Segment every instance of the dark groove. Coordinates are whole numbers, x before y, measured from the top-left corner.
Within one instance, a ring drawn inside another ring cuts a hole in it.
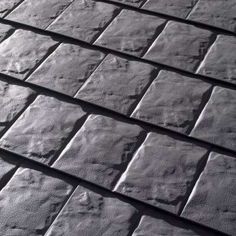
[[[6,12],[8,13],[4,15],[3,18],[7,17],[9,14],[10,14],[24,2],[26,0],[22,0],[14,6],[9,12]]]
[[[142,9],[142,7],[150,0],[144,0],[138,8],[141,9]],[[113,2],[112,0],[111,2]]]
[[[185,18],[185,20],[188,20],[189,15],[190,15],[198,4],[200,0],[197,0],[196,2],[190,11]]]
[[[11,179],[15,173],[18,168],[18,166],[17,166],[14,168],[1,178],[0,183],[0,191],[4,188]]]
[[[138,226],[140,222],[142,215],[141,211],[138,211],[133,217],[131,220],[131,227],[129,229],[129,234],[128,232],[127,236],[132,236],[134,232]]]

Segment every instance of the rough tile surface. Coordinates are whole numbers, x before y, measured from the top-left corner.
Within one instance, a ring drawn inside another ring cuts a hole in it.
[[[150,133],[145,141],[132,160],[124,174],[123,174],[114,190],[135,198],[174,213],[178,213],[179,210],[189,191],[194,183],[198,169],[201,164],[201,162],[205,160],[207,150],[191,143],[175,139],[169,136],[154,133]]]
[[[111,0],[111,4],[113,2],[117,2],[122,3],[126,5],[130,5],[133,6],[138,7],[146,0]]]
[[[75,136],[68,145],[56,162],[55,162],[54,167],[74,175],[101,185],[107,188],[111,188],[122,173],[123,170],[131,159],[137,147],[136,147],[143,130],[139,126],[127,124],[107,117],[91,115],[84,125]]]
[[[201,108],[201,103],[204,101],[204,97],[210,93],[211,85],[200,80],[199,79],[187,77],[173,72],[167,71],[161,71],[157,78],[154,81],[149,88],[133,113],[132,116],[141,120],[144,120],[151,123],[162,126],[181,132],[186,132],[191,126],[199,112]]]
[[[0,17],[4,17],[7,14],[15,7],[23,1],[24,0],[1,0],[0,3]]]
[[[216,153],[211,153],[209,160],[195,187],[185,208],[182,214],[185,217],[211,227],[217,229],[230,235],[235,235],[236,227],[236,161],[235,157],[231,157],[224,155]]]
[[[160,35],[155,41],[144,57],[150,60],[164,64],[178,68],[193,72],[195,71],[200,63],[203,59],[213,39],[213,34],[211,31],[196,27],[195,26],[177,22],[170,21],[167,25],[164,30]]]
[[[113,21],[95,43],[99,45],[117,50],[134,55],[139,56],[142,54],[155,37],[160,31],[164,25],[165,21],[164,19],[128,10],[123,10]]]
[[[52,55],[50,55],[40,67],[32,74],[28,80],[30,82],[45,87],[73,96],[78,90],[104,57],[105,56],[103,53],[89,49],[83,48],[79,46],[68,44],[61,44]]]
[[[0,209],[1,213],[0,232],[1,235],[12,236],[27,236],[25,235],[36,236],[43,235],[52,222],[54,218],[59,211],[72,189],[72,186],[60,179],[46,175],[43,173],[35,170],[24,168],[19,168],[13,177],[0,193]]]
[[[141,62],[129,60],[111,55],[108,55],[105,59],[101,64],[91,76],[78,93],[76,97],[116,111],[122,113],[127,114],[131,112],[134,108],[135,104],[140,97],[144,92],[145,89],[151,82],[155,77],[157,72],[155,68],[150,65]]]
[[[51,97],[43,96],[39,96],[28,108],[6,133],[0,141],[0,146],[14,152],[44,163],[49,163],[55,154],[75,127],[78,122],[84,117],[85,113],[79,106],[61,101]]]

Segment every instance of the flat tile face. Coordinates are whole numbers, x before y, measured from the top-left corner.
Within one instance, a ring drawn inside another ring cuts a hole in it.
[[[36,27],[45,28],[51,23],[55,20],[55,18],[63,12],[63,10],[74,0],[42,0],[38,1],[26,0],[24,2],[11,13],[6,17],[7,19],[22,23],[31,25]]]
[[[14,119],[23,109],[27,107],[27,106],[32,100],[35,96],[35,92],[32,90],[28,88],[12,84],[10,84],[6,82],[0,81],[0,105],[1,109],[0,116],[0,134]]]
[[[117,2],[122,3],[126,5],[130,5],[133,6],[138,7],[146,0],[112,0],[111,3],[113,2]]]
[[[236,41],[235,37],[221,35],[219,36],[218,36],[216,41],[211,48],[205,59],[202,63],[198,71],[198,73],[204,75],[213,77],[222,80],[226,80],[235,84],[236,84],[236,52],[235,54],[236,48]]]
[[[235,0],[200,0],[197,4],[196,6],[189,16],[188,19],[204,23],[218,27],[235,32],[236,32],[236,21],[235,17],[236,9],[236,4]]]
[[[207,150],[203,148],[187,142],[174,139],[166,135],[162,135],[151,132],[132,160],[124,174],[123,174],[114,190],[135,198],[174,213],[178,213],[182,203],[187,196],[186,195],[194,183],[196,174],[198,170],[198,167],[206,157]]]
[[[193,72],[195,71],[200,63],[203,59],[211,43],[213,37],[213,33],[207,30],[203,29],[190,25],[182,23],[169,21],[165,28],[158,38],[157,38],[144,57],[147,59],[164,64],[178,68]]]
[[[54,98],[45,96],[38,96],[36,100],[31,104],[23,114],[6,133],[0,141],[0,146],[9,150],[27,157],[47,164],[50,162],[54,155],[59,149],[74,128],[77,122],[84,117],[85,113],[78,105],[76,105],[60,101]]]
[[[157,17],[139,13],[134,11],[127,10],[123,10],[113,21],[95,43],[99,45],[117,50],[134,55],[140,56],[152,41],[156,35],[162,28],[164,26],[165,20]]]
[[[43,235],[52,222],[54,218],[61,208],[64,202],[72,190],[72,186],[61,180],[44,174],[35,170],[23,168],[19,168],[13,177],[0,193],[0,207],[1,211],[0,234],[3,235],[11,235],[24,236],[28,235],[33,236]]]
[[[211,153],[209,160],[194,189],[186,206],[183,211],[182,216],[186,217],[190,219],[205,225],[212,227],[230,235],[235,235],[236,227],[236,161],[235,157],[231,157],[220,154],[215,153]]]
[[[85,235],[96,235],[109,236],[113,235],[120,236],[128,236],[130,228],[132,224],[132,220],[136,213],[136,209],[130,205],[117,199],[108,197],[104,197],[101,195],[79,186],[73,194],[71,198],[49,230],[46,236],[57,236],[68,235],[72,236]]]
[[[71,6],[66,9],[61,15],[48,29],[52,31],[82,40],[84,40],[88,42],[92,42],[102,31],[110,22],[113,18],[118,12],[119,8],[113,5],[95,1],[89,0],[77,0],[72,3]]]
[[[5,24],[0,24],[0,42],[1,42],[11,35],[14,31],[15,30],[12,26]]]
[[[151,82],[155,77],[157,73],[156,68],[153,67],[147,64],[136,61],[127,60],[122,58],[111,55],[108,55],[102,63],[91,76],[78,93],[76,97],[116,111],[121,113],[128,114],[134,109],[134,105],[143,93],[145,89]]]
[[[1,0],[0,3],[0,17],[3,17],[10,12],[13,8],[17,6],[17,4],[21,3],[23,1],[21,0]]]
[[[186,18],[194,6],[196,4],[197,0],[148,0],[144,5],[142,8],[152,11],[153,11],[170,15],[182,18]]]
[[[10,37],[6,39],[3,43],[0,44],[0,61],[1,67],[0,72],[17,78],[23,80],[27,75],[45,56],[57,43],[51,37],[34,33],[33,32],[19,29]]]
[[[133,113],[132,116],[133,117],[158,125],[162,126],[181,132],[185,133],[191,125],[195,118],[198,113],[205,96],[210,92],[211,85],[200,80],[199,79],[187,77],[173,72],[167,71],[161,71],[157,78],[154,81],[149,88]]]
[[[219,87],[215,87],[212,95],[210,99],[199,118],[192,132],[191,131],[191,136],[199,138],[230,149],[236,150],[236,114],[235,110],[236,104],[236,91]]]
[[[111,188],[122,173],[124,167],[125,168],[135,152],[137,144],[142,133],[142,130],[139,126],[127,124],[110,118],[96,115],[91,115],[79,131],[64,150],[58,160],[55,162],[54,167],[74,175],[85,179],[108,188]]]
[[[8,173],[12,171],[17,167],[14,164],[7,162],[3,159],[2,159],[0,155],[0,188],[2,188],[1,184],[4,179]],[[1,206],[0,208],[1,210]]]
[[[39,85],[45,87],[73,96],[75,94],[85,81],[95,69],[96,67],[104,57],[105,55],[101,52],[83,48],[79,46],[68,44],[61,44],[52,55],[46,59],[44,63],[31,75],[28,81]]]

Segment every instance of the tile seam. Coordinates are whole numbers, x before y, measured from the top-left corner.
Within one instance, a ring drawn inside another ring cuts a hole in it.
[[[25,0],[21,0],[20,2],[13,7],[10,11],[5,14],[2,18],[5,18],[10,14],[22,4]]]

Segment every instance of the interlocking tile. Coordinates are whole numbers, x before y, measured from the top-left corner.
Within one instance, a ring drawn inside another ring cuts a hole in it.
[[[36,27],[45,28],[57,18],[57,16],[61,14],[63,11],[73,0],[44,0],[36,1],[28,0],[24,0],[24,2],[11,13],[6,17],[7,19],[26,24],[29,24]]]
[[[123,170],[131,159],[133,154],[137,147],[137,143],[141,137],[143,130],[138,126],[125,123],[106,117],[95,115],[91,115],[84,125],[75,136],[68,145],[54,165],[54,167],[74,175],[93,182],[108,188],[112,188],[112,186],[117,179],[121,175]]]
[[[0,44],[0,63],[1,67],[0,72],[13,76],[19,79],[23,80],[38,63],[53,49],[57,43],[51,37],[34,33],[33,32],[19,29],[15,33]]]
[[[167,25],[164,30],[156,40],[150,48],[145,56],[145,58],[161,63],[171,66],[189,71],[194,72],[204,57],[214,37],[212,32],[195,26],[177,22],[170,21]]]
[[[13,33],[15,29],[11,26],[6,24],[0,24],[0,43],[8,37]]]
[[[16,168],[16,165],[5,161],[5,159],[2,159],[2,156],[0,156],[0,188],[2,188],[1,183],[2,185],[2,181],[4,181],[4,178],[12,171]]]
[[[132,160],[124,174],[123,174],[115,188],[115,190],[124,194],[156,206],[174,213],[178,213],[182,204],[185,199],[195,180],[199,167],[205,159],[207,151],[206,149],[185,141],[175,139],[166,135],[163,135],[154,133],[150,133],[145,141]]]
[[[54,53],[50,55],[38,69],[29,77],[28,81],[39,85],[45,87],[73,96],[78,90],[100,62],[104,58],[104,54],[100,52],[74,45],[68,44],[61,44]]]
[[[216,40],[216,41],[211,48],[205,59],[202,63],[198,71],[199,74],[205,75],[222,80],[226,80],[228,81],[236,84],[236,52],[235,54],[236,48],[236,38],[231,36],[219,35]]]
[[[144,52],[147,47],[152,41],[160,31],[164,25],[165,20],[157,17],[144,14],[133,11],[127,10],[123,10],[113,21],[95,43],[102,46],[109,48],[115,49],[120,51],[139,56]]]
[[[126,114],[130,113],[134,108],[135,104],[145,89],[151,82],[155,78],[156,74],[156,68],[147,64],[141,62],[129,60],[118,57],[112,55],[108,55],[95,72],[94,72],[81,89],[76,96],[76,97],[119,112]]]
[[[95,235],[109,236],[113,235],[118,236],[126,236],[130,235],[129,232],[136,214],[136,209],[130,205],[115,198],[105,197],[88,189],[78,186],[71,198],[49,230],[46,236],[61,235],[69,235],[73,236],[80,235],[86,235],[90,236]]]
[[[111,3],[113,2],[117,2],[122,3],[124,4],[133,6],[138,7],[146,0],[112,0]]]
[[[133,113],[132,116],[141,120],[144,120],[151,123],[162,126],[181,132],[186,132],[191,125],[195,118],[201,108],[201,105],[204,100],[205,96],[209,94],[211,85],[198,79],[185,76],[173,72],[165,71],[161,71],[158,76],[151,85],[141,101]]]
[[[63,144],[65,140],[80,121],[85,115],[84,111],[79,106],[61,101],[54,98],[40,95],[27,109],[6,133],[0,141],[0,146],[11,151],[44,163],[49,163],[55,154]]]
[[[184,210],[182,216],[189,218],[200,223],[211,227],[217,229],[230,235],[235,235],[236,227],[236,161],[235,157],[231,157],[224,155],[215,153],[211,153],[209,160],[204,171],[201,175],[196,185]]]
[[[95,1],[89,0],[77,0],[72,3],[56,20],[56,21],[52,23],[48,29],[55,32],[72,37],[90,42],[92,42],[102,31],[118,12],[119,8],[113,5]]]
[[[0,17],[3,17],[10,12],[13,8],[17,6],[17,4],[21,3],[24,0],[1,0],[0,3]]]
[[[236,21],[235,17],[236,9],[236,4],[235,0],[199,0],[199,1],[194,9],[189,16],[188,19],[204,23],[222,28],[228,30],[235,32],[236,32]]]
[[[191,131],[191,136],[193,136],[219,145],[225,147],[236,150],[236,114],[235,110],[236,104],[236,91],[219,87],[215,87],[212,95],[210,99],[199,118],[192,132]]]
[[[1,211],[0,232],[1,235],[11,235],[24,236],[28,235],[33,236],[43,235],[59,211],[67,197],[70,193],[72,189],[72,186],[64,181],[55,177],[49,176],[39,171],[25,168],[19,168],[13,177],[0,193],[0,207]]]
[[[164,13],[169,15],[178,17],[182,18],[186,18],[198,0],[149,0],[144,4],[143,8],[149,10],[161,13]]]

